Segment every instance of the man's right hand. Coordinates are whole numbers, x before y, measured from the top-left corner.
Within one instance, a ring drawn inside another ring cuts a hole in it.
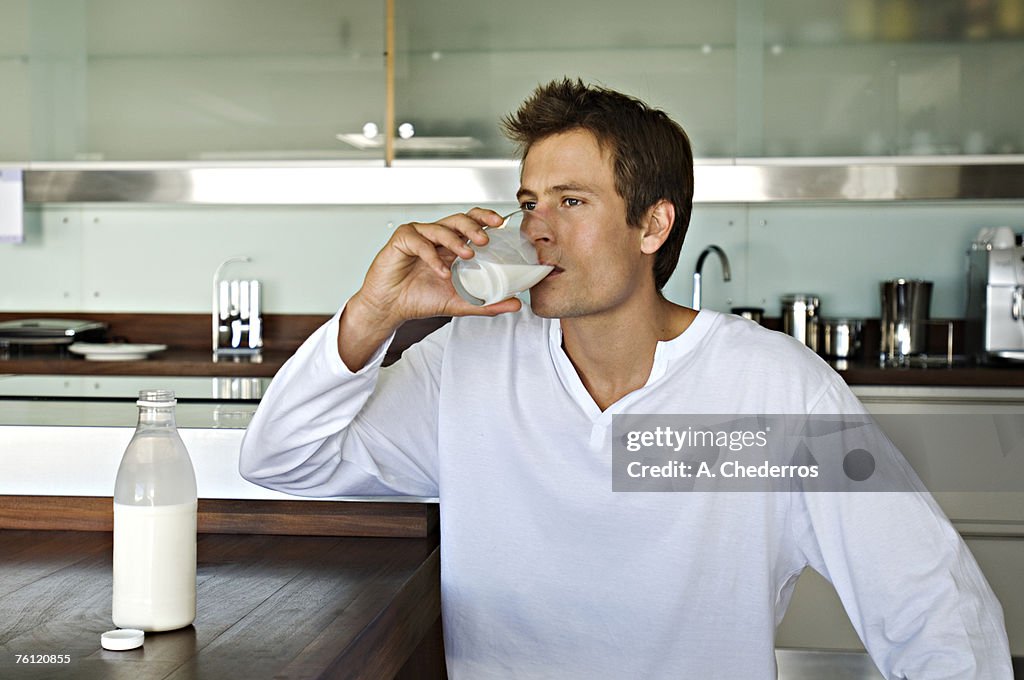
[[[351,371],[359,370],[387,338],[404,322],[411,319],[439,316],[494,315],[517,311],[522,303],[514,298],[483,307],[473,305],[459,297],[451,283],[451,265],[458,256],[469,257],[473,254],[466,241],[481,245],[488,241],[484,227],[498,227],[503,219],[497,212],[475,207],[467,213],[449,216],[435,223],[411,223],[400,226],[372,262],[361,288],[348,302],[341,318],[338,342],[340,356]]]

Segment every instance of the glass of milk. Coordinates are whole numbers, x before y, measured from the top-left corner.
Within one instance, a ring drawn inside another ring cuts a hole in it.
[[[553,270],[552,266],[539,264],[536,250],[528,238],[520,232],[524,213],[520,210],[507,215],[500,227],[486,229],[490,241],[484,246],[468,243],[475,255],[470,259],[457,258],[452,266],[452,283],[458,294],[472,304],[480,306],[492,304],[524,292],[539,282]]]

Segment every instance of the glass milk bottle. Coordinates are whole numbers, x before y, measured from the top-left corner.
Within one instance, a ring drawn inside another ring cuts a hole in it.
[[[175,396],[173,391],[146,390],[139,392],[139,417],[137,429],[124,454],[117,473],[114,496],[113,598],[113,622],[118,627],[157,631],[172,630],[190,625],[195,618],[196,596],[196,532],[197,488],[192,462],[175,426]]]

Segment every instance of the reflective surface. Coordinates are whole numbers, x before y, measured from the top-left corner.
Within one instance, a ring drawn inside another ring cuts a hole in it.
[[[496,124],[540,83],[570,75],[636,95],[683,123],[699,156],[706,158],[1012,154],[1024,152],[1018,108],[1005,94],[1024,90],[1024,0],[965,2],[961,0],[757,0],[710,3],[699,0],[642,0],[605,7],[598,13],[586,2],[479,3],[471,0],[395,1],[395,130],[385,130],[385,9],[379,0],[51,0],[0,0],[0,129],[16,133],[0,135],[0,161],[148,159],[231,160],[384,158],[384,134],[395,134],[398,158],[512,158],[515,152]]]
[[[1019,67],[1024,50],[1024,4],[1018,0],[967,2],[960,0],[884,0],[763,0],[763,136],[747,153],[770,156],[1008,154],[1024,151],[1024,140],[1017,111],[1005,101],[1005,94],[1024,89],[1024,72]]]
[[[4,92],[0,123],[7,134],[0,135],[0,160],[229,159],[383,158],[381,149],[358,149],[338,139],[337,134],[360,132],[367,121],[382,122],[384,106],[384,13],[378,0],[183,0],[171,3],[154,0],[0,0],[0,91]]]
[[[71,376],[49,375],[0,375],[0,399],[29,397],[34,398],[124,400],[136,401],[140,389],[169,389],[174,391],[179,401],[231,401],[258,402],[269,384],[271,378],[249,377],[181,377],[153,376]]]
[[[862,652],[843,652],[791,649],[776,649],[776,658],[778,666],[778,680],[866,680],[882,680],[882,676],[866,653]]]
[[[25,172],[25,201],[32,203],[128,202],[181,204],[384,205],[509,203],[519,183],[518,165],[515,161],[469,162],[461,166],[456,163],[430,166],[372,167],[343,167],[276,164],[268,167],[227,167],[167,165],[126,169],[32,169]],[[865,201],[1024,198],[1024,164],[1002,163],[998,157],[962,158],[959,164],[881,162],[877,159],[848,159],[850,164],[824,164],[800,161],[697,165],[695,169],[695,203],[730,203],[783,201]]]
[[[497,121],[518,106],[538,84],[570,75],[635,95],[666,111],[685,126],[699,156],[737,156],[735,137],[737,102],[737,2],[708,3],[701,0],[644,0],[628,3],[606,3],[596,12],[592,4],[578,0],[556,3],[534,0],[513,3],[475,2],[471,0],[396,0],[396,124],[412,123],[419,138],[469,137],[476,145],[433,153],[395,147],[399,158],[439,156],[486,158],[514,156],[514,147],[499,132]]]

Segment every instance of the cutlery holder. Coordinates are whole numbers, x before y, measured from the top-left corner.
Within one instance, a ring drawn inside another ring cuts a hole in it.
[[[253,279],[241,279],[221,280],[220,273],[227,264],[238,261],[248,262],[250,258],[241,257],[227,259],[217,268],[213,283],[213,358],[215,362],[222,358],[255,361],[261,360],[263,346],[261,305],[262,289],[260,281]]]

